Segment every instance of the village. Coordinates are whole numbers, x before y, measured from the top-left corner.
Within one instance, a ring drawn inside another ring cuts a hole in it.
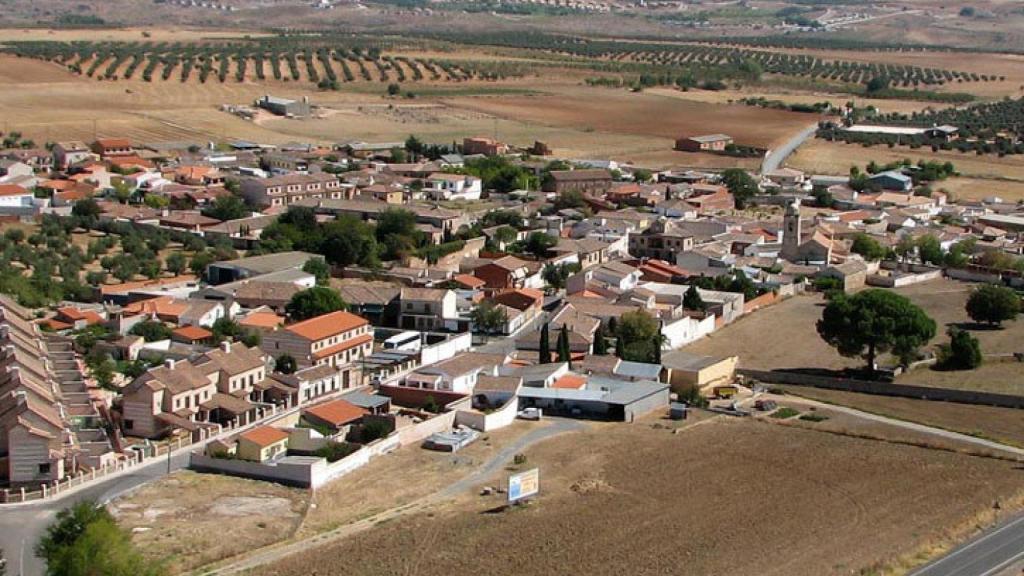
[[[329,147],[300,143],[270,145],[244,141],[183,143],[177,148],[159,148],[117,137],[47,143],[45,148],[6,134],[9,148],[0,151],[0,215],[4,223],[0,337],[3,343],[0,406],[0,506],[56,498],[142,466],[186,454],[185,467],[316,491],[399,449],[457,452],[504,428],[556,419],[611,422],[683,421],[696,412],[783,419],[799,414],[768,389],[773,383],[805,385],[809,374],[772,374],[745,363],[745,352],[700,355],[690,347],[788,300],[822,294],[831,303],[855,302],[858,296],[938,281],[1018,288],[1024,285],[1024,210],[998,197],[958,202],[940,189],[956,166],[931,162],[854,165],[849,177],[813,175],[792,168],[652,171],[613,159],[569,160],[555,157],[543,141],[519,146],[476,135],[453,143],[347,141]],[[910,347],[869,345],[868,367],[828,373],[810,386],[871,389],[919,365],[981,361],[977,343],[954,329],[944,354],[921,349],[935,334],[934,321]],[[675,141],[676,150],[707,154],[747,154],[726,134],[686,134]],[[280,116],[309,115],[309,103],[266,96],[254,104]],[[1007,312],[980,314],[980,321],[1013,320],[1021,306],[1015,294]],[[955,140],[957,128],[943,125],[928,137]],[[845,356],[861,356],[863,347],[829,343]],[[987,399],[1007,407],[1011,397]]]

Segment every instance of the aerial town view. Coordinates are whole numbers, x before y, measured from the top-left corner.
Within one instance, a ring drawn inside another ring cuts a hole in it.
[[[0,576],[350,576],[354,575],[1021,576],[1024,566],[1024,1],[1002,0],[0,0]]]

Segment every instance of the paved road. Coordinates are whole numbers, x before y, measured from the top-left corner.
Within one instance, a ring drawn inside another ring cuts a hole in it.
[[[1024,515],[1018,515],[955,549],[945,556],[928,564],[913,572],[909,576],[993,576],[1009,573],[1010,568],[1024,560]]]
[[[4,550],[8,563],[7,573],[12,576],[42,576],[45,572],[45,563],[33,554],[34,545],[44,533],[58,511],[82,500],[90,500],[103,503],[167,474],[167,460],[153,460],[130,470],[130,472],[100,480],[95,484],[76,491],[64,498],[44,501],[23,506],[11,505],[0,508],[0,549]],[[187,467],[188,450],[175,454],[171,459],[171,471]]]
[[[422,510],[430,505],[456,496],[474,487],[502,469],[516,454],[534,444],[558,435],[583,428],[585,424],[574,420],[555,418],[548,418],[548,424],[530,431],[503,448],[499,452],[468,475],[433,493],[413,502],[340,527],[312,537],[288,543],[265,548],[238,561],[215,569],[201,568],[194,573],[206,576],[222,576],[250,571],[295,554],[307,554],[313,549],[348,537],[371,528],[380,522]]]
[[[779,148],[770,151],[762,162],[761,173],[763,175],[779,168],[785,160],[790,155],[801,145],[808,139],[813,136],[818,127],[816,123],[805,128]]]

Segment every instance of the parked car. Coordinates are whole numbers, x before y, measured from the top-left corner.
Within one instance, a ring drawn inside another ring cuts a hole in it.
[[[777,403],[773,400],[757,400],[754,404],[755,409],[759,411],[769,412],[777,409]]]
[[[533,407],[529,407],[522,410],[518,413],[518,417],[522,419],[527,420],[537,421],[542,419],[542,409]]]

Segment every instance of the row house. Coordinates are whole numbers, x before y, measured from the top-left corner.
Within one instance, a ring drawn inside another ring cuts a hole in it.
[[[241,181],[241,195],[249,202],[256,205],[277,206],[286,206],[304,199],[339,199],[343,197],[342,183],[334,176],[326,173],[317,173],[313,174],[291,174],[267,178],[246,178]]]
[[[191,432],[216,423],[222,423],[251,411],[256,407],[251,402],[263,400],[264,381],[267,375],[267,359],[260,350],[236,343],[225,342],[218,348],[208,352],[195,361],[167,359],[164,365],[150,369],[123,389],[122,416],[121,424],[126,435],[149,438],[160,438],[176,428]]]
[[[373,330],[367,320],[345,311],[337,311],[292,324],[267,335],[263,338],[261,346],[265,353],[276,359],[284,355],[294,358],[298,366],[303,368],[320,365],[328,365],[342,370],[343,387],[348,387],[359,373],[353,364],[369,356],[373,349]]]

